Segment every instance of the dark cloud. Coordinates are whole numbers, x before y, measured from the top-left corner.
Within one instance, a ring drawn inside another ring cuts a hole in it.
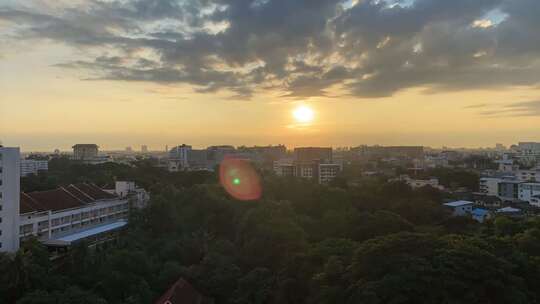
[[[344,5],[345,1],[329,0],[137,0],[107,1],[89,0],[82,7],[51,10],[32,8],[0,8],[0,20],[9,21],[20,39],[50,39],[88,51],[88,60],[60,63],[61,67],[83,69],[90,73],[89,79],[100,79],[191,84],[200,92],[230,91],[236,98],[248,98],[260,90],[279,90],[286,96],[301,98],[312,96],[327,96],[330,87],[339,87],[346,94],[361,97],[376,97],[389,96],[406,88],[423,87],[428,92],[485,88],[495,89],[513,86],[534,86],[540,83],[540,0],[417,0],[403,6],[396,1],[364,0],[351,7]],[[476,22],[495,12],[503,22],[488,21]]]

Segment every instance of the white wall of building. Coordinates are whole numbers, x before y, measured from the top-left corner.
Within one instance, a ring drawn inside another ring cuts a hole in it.
[[[487,177],[482,177],[484,178],[480,178],[480,181],[479,192],[483,193],[487,195],[498,196],[498,185],[503,179],[499,178]]]
[[[540,170],[519,170],[515,172],[516,178],[521,181],[534,181],[536,182],[540,181]]]
[[[19,227],[20,189],[20,153],[19,148],[12,148],[0,147],[0,204],[1,208],[0,213],[0,233],[0,251],[9,252],[14,252],[18,250],[19,246],[19,239],[18,235]]]
[[[120,219],[128,219],[129,204],[127,199],[102,200],[86,205],[81,208],[77,208],[52,212],[28,213],[20,215],[20,227],[17,234],[22,239],[31,236],[36,236],[42,239],[49,239],[60,236],[69,234],[95,226]]]
[[[532,206],[533,205],[540,207],[537,201],[534,197],[540,195],[540,183],[523,183],[519,185],[519,187],[518,198],[523,201],[529,202]]]

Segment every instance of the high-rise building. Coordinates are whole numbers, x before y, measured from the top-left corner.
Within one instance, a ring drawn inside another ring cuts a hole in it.
[[[189,153],[192,149],[192,147],[188,145],[183,144],[172,148],[169,152],[169,171],[173,171],[173,172],[182,170],[186,170],[189,166],[188,160]]]
[[[144,153],[148,153],[148,149],[147,145],[142,145],[141,148],[141,152]]]
[[[0,146],[0,251],[7,252],[14,252],[18,250],[19,246],[19,219],[20,197],[20,153],[19,148],[9,148]]]
[[[98,149],[99,147],[95,144],[77,144],[72,147],[73,149],[73,159],[75,160],[79,160],[84,161],[91,160],[97,158],[98,154]]]

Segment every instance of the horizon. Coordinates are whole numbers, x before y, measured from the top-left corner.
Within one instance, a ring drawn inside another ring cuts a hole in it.
[[[540,141],[540,48],[532,42],[538,41],[538,17],[529,13],[539,7],[532,1],[464,1],[416,0],[284,2],[274,1],[255,1],[246,7],[235,1],[91,1],[5,0],[0,2],[0,79],[3,89],[0,105],[0,137],[6,145],[20,146],[26,151],[65,149],[78,142],[97,142],[106,150],[145,144],[154,149],[184,141],[198,148],[221,142],[237,146],[276,142],[291,146],[348,146],[357,144],[444,146],[478,148],[501,143],[508,146],[521,140]]]

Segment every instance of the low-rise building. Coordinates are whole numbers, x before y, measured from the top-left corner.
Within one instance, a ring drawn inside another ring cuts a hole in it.
[[[511,217],[523,217],[524,215],[522,210],[518,208],[510,207],[505,207],[497,210],[496,211],[497,214]]]
[[[472,210],[471,215],[472,219],[476,220],[477,222],[482,223],[491,218],[491,214],[488,210],[480,208],[476,208]]]
[[[453,201],[455,202],[444,203],[444,207],[445,206],[451,210],[453,216],[466,216],[472,213],[474,203],[470,201]]]
[[[415,179],[411,178],[407,175],[402,175],[397,178],[398,179],[394,179],[391,181],[399,181],[404,182],[411,187],[411,188],[416,189],[424,187],[429,186],[436,189],[443,190],[444,190],[444,186],[443,186],[439,184],[439,180],[437,178],[423,179]]]
[[[20,162],[20,173],[22,177],[28,176],[31,175],[37,175],[39,172],[44,171],[48,171],[48,161],[46,160],[23,159],[22,159]]]

